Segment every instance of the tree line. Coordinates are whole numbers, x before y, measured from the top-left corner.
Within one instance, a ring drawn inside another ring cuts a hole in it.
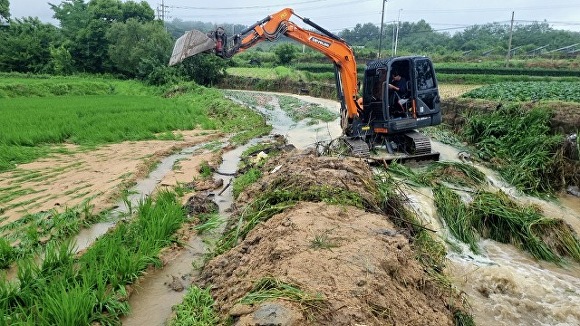
[[[481,25],[474,25],[452,35],[448,32],[434,30],[424,19],[418,22],[402,22],[399,26],[392,24],[385,25],[383,29],[383,49],[390,49],[393,44],[393,35],[398,27],[398,41],[397,47],[406,52],[415,53],[447,54],[455,52],[473,52],[480,55],[486,53],[500,53],[507,54],[510,24],[492,23]],[[512,33],[512,49],[516,48],[521,53],[528,53],[541,47],[548,51],[580,43],[580,33],[571,31],[553,29],[547,22],[534,22],[526,25],[515,24]],[[344,29],[340,34],[346,41],[353,45],[362,46],[377,49],[379,45],[380,31],[379,26],[369,23],[364,24],[357,24],[353,29]]]
[[[155,19],[154,11],[147,2],[111,0],[65,0],[57,4],[50,4],[54,17],[59,23],[59,27],[41,21],[37,18],[10,19],[8,0],[0,0],[0,15],[6,18],[9,24],[0,28],[0,71],[9,72],[58,74],[65,75],[76,73],[111,74],[119,77],[140,79],[153,84],[163,84],[188,76],[203,84],[211,84],[224,74],[225,64],[213,56],[198,56],[177,67],[167,67],[173,46],[174,39],[161,22]]]
[[[54,17],[59,23],[58,27],[31,17],[15,19],[10,17],[9,0],[0,0],[0,71],[9,72],[57,74],[64,75],[78,73],[112,74],[119,77],[140,79],[153,84],[163,84],[183,78],[193,79],[202,84],[213,84],[223,77],[227,63],[216,56],[196,56],[175,67],[167,66],[175,39],[191,28],[206,31],[216,29],[213,23],[175,21],[166,24],[156,19],[154,11],[147,2],[112,0],[64,0],[57,4],[50,4]],[[469,27],[463,31],[451,34],[434,30],[429,24],[422,20],[416,23],[404,22],[399,26],[398,42],[401,53],[434,54],[448,54],[468,51],[481,52],[492,50],[505,51],[509,34],[509,26],[496,23]],[[525,52],[542,46],[561,47],[580,42],[580,33],[553,29],[546,22],[517,26],[513,29],[513,47],[519,47]],[[378,49],[380,30],[376,24],[366,23],[342,31],[338,34],[352,45],[363,46],[371,51]],[[396,26],[388,23],[384,28],[384,50],[387,55],[392,43],[391,32]],[[230,35],[245,29],[245,25],[225,25],[225,29]],[[293,50],[286,45],[278,45],[277,54]]]

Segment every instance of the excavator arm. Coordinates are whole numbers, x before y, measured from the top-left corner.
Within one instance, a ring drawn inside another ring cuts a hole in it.
[[[228,58],[251,47],[263,41],[274,41],[283,35],[295,40],[320,52],[327,56],[335,64],[338,96],[342,106],[341,111],[343,118],[343,130],[346,126],[345,121],[357,118],[362,109],[357,101],[358,93],[357,67],[352,49],[344,40],[314,23],[307,18],[303,18],[295,14],[293,10],[288,7],[261,20],[234,36],[233,46],[226,48],[227,37],[223,29],[219,28],[206,36],[200,31],[190,31],[176,41],[171,60],[170,65],[178,63],[189,57],[202,52],[213,50],[219,57]],[[294,16],[298,17],[305,23],[313,27],[316,31],[305,30],[288,19]]]

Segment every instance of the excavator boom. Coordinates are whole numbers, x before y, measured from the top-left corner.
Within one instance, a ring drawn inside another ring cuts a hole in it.
[[[226,49],[227,37],[221,27],[207,35],[199,31],[194,30],[188,32],[176,41],[169,65],[174,65],[192,56],[203,52],[214,51],[217,56],[228,58],[253,46],[263,41],[275,41],[281,36],[289,37],[326,55],[335,65],[337,76],[337,89],[342,108],[341,113],[344,119],[355,119],[362,109],[357,102],[358,94],[358,85],[356,65],[353,50],[344,40],[307,19],[296,15],[292,9],[286,8],[261,20],[234,36],[232,47]],[[289,20],[294,15],[306,23],[318,31],[306,30]]]

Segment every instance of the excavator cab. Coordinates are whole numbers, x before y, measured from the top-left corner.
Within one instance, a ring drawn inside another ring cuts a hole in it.
[[[385,145],[389,152],[398,151],[403,151],[409,155],[426,155],[432,152],[428,138],[414,130],[425,127],[441,124],[441,113],[438,86],[431,59],[421,56],[408,56],[382,59],[368,62],[365,70],[363,88],[363,109],[360,117],[359,136],[373,147]],[[401,92],[390,89],[389,84],[397,85]],[[399,75],[400,79],[393,76]],[[431,153],[437,156],[439,153]]]

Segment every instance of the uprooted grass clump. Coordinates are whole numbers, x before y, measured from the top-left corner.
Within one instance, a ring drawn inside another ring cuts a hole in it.
[[[188,291],[181,304],[174,307],[175,315],[169,324],[172,326],[201,325],[217,325],[219,319],[213,307],[214,305],[214,301],[210,293],[210,288],[202,289],[196,286],[191,286]]]
[[[443,218],[454,236],[469,245],[474,252],[479,252],[477,241],[479,237],[488,238],[504,243],[509,243],[528,252],[538,259],[559,263],[566,257],[580,262],[580,241],[574,231],[564,221],[545,217],[537,207],[520,205],[503,192],[492,193],[483,191],[478,192],[474,195],[470,204],[464,203],[460,196],[446,186],[438,185],[433,189],[437,208],[439,216]]]
[[[483,185],[486,180],[485,174],[480,171],[471,165],[458,162],[444,161],[439,161],[430,163],[424,170],[415,171],[404,165],[396,163],[391,163],[388,167],[388,171],[403,178],[405,182],[415,186],[433,187],[437,183],[442,181],[454,185],[466,187],[474,187]]]
[[[299,304],[303,309],[310,310],[321,310],[326,299],[321,293],[313,294],[309,294],[300,289],[300,287],[296,285],[284,282],[274,277],[263,277],[255,283],[251,291],[244,296],[240,301],[241,304],[251,305],[274,299],[282,299]]]
[[[481,252],[477,244],[480,237],[493,239],[500,242],[513,244],[517,247],[529,252],[536,258],[554,262],[561,262],[564,257],[568,257],[580,262],[580,242],[576,234],[564,221],[545,217],[537,207],[519,205],[506,194],[502,192],[492,193],[481,190],[475,190],[469,204],[455,191],[449,187],[454,186],[460,186],[480,189],[485,183],[485,176],[471,165],[451,162],[437,162],[420,171],[414,171],[402,165],[392,164],[388,167],[389,172],[403,178],[406,183],[415,186],[427,186],[433,188],[434,199],[438,214],[448,227],[452,235],[459,240],[469,245],[470,249],[476,253]]]
[[[536,108],[527,111],[515,106],[505,106],[488,114],[479,114],[469,117],[463,131],[463,137],[476,147],[478,156],[484,161],[489,162],[498,170],[503,178],[519,190],[529,194],[551,194],[561,189],[567,184],[573,184],[578,182],[578,173],[580,169],[580,161],[571,160],[563,155],[564,136],[551,134],[549,122],[553,113],[546,109]]]

